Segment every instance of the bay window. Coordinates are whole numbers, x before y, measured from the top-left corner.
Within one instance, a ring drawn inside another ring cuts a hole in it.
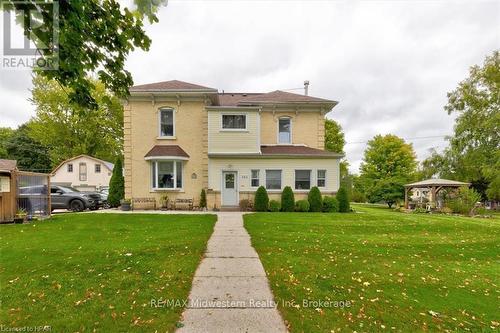
[[[183,165],[181,161],[152,161],[151,164],[152,186],[153,189],[181,189],[183,185],[183,176],[182,178]]]

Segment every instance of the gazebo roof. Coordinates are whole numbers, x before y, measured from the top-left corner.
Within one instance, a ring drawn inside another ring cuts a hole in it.
[[[454,187],[467,186],[471,184],[469,183],[445,179],[428,179],[421,181],[417,182],[404,185],[406,186],[404,187],[414,187],[416,188],[421,187],[442,186]]]

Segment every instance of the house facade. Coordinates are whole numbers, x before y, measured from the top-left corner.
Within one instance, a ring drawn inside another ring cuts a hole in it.
[[[114,165],[112,163],[86,155],[80,155],[66,160],[59,164],[51,173],[51,183],[56,185],[71,186],[81,191],[95,191],[108,186],[110,181]]]
[[[207,190],[208,208],[236,207],[243,198],[252,200],[258,186],[265,186],[271,199],[278,198],[286,185],[293,188],[297,199],[305,197],[312,186],[318,186],[323,194],[335,194],[339,187],[339,162],[342,155],[324,150],[324,128],[325,116],[338,103],[334,101],[280,91],[259,94],[251,93],[220,93],[215,89],[175,80],[131,87],[129,99],[124,107],[124,142],[125,194],[126,198],[160,197],[166,193],[170,198],[193,198],[197,203],[202,189]]]

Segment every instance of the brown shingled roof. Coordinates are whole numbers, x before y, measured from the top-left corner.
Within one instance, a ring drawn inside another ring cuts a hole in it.
[[[248,97],[250,97],[258,95],[262,95],[262,93],[219,93],[219,105],[222,106],[237,106],[240,101]]]
[[[144,156],[147,157],[156,157],[169,156],[180,157],[189,158],[189,156],[180,146],[176,145],[156,145]]]
[[[10,171],[8,172],[15,170],[17,166],[17,162],[16,160],[0,159],[0,171]]]
[[[330,157],[340,157],[344,155],[337,153],[309,147],[305,146],[282,145],[270,146],[262,145],[261,148],[262,155],[282,155],[291,156],[289,155],[298,156],[307,156]]]
[[[171,81],[166,81],[148,84],[139,85],[131,87],[130,91],[140,92],[141,91],[167,91],[190,90],[212,90],[216,91],[216,89],[190,83],[177,80],[169,80]]]
[[[253,105],[263,103],[306,103],[310,102],[317,103],[337,103],[337,102],[330,100],[309,96],[297,94],[277,90],[269,93],[253,95],[248,97],[243,98],[239,101],[238,105]]]

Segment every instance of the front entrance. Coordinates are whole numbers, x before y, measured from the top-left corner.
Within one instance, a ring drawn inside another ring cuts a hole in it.
[[[222,206],[238,206],[238,193],[237,172],[233,171],[222,171]]]

